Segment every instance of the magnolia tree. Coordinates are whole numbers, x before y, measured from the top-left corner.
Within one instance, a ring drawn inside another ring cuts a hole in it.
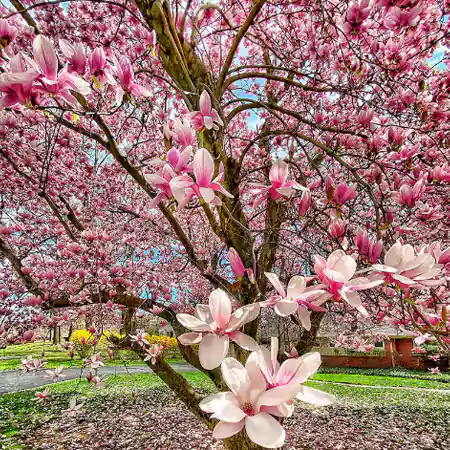
[[[354,331],[361,320],[415,329],[420,337],[434,338],[444,351],[450,342],[449,296],[445,281],[449,268],[449,86],[447,49],[450,33],[448,0],[362,0],[352,3],[337,0],[247,1],[223,0],[216,2],[164,0],[44,2],[11,0],[10,8],[1,7],[0,36],[0,170],[1,335],[7,341],[33,338],[34,330],[69,323],[89,311],[96,316],[93,333],[101,333],[101,318],[122,313],[128,337],[115,344],[133,348],[228,449],[279,448],[284,442],[283,418],[292,415],[294,398],[324,406],[332,401],[331,396],[301,385],[320,366],[320,355],[310,352],[323,316],[336,317]],[[149,344],[144,333],[132,329],[134,315],[153,312],[172,325],[184,358],[211,378],[221,392],[204,399],[164,361],[163,346]],[[258,345],[261,322],[270,310],[299,329],[288,359],[275,338],[270,350]],[[43,362],[25,360],[24,370],[38,370]],[[101,364],[96,354],[87,364],[95,371]],[[89,379],[100,388],[103,382],[90,372]],[[80,409],[74,401],[68,411]]]

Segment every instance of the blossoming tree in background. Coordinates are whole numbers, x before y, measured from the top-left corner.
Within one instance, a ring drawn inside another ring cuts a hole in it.
[[[0,189],[0,261],[1,337],[9,342],[33,339],[33,330],[69,323],[91,311],[97,311],[94,332],[101,333],[101,316],[122,314],[127,336],[116,345],[132,347],[228,448],[281,448],[285,432],[278,419],[292,414],[294,398],[320,405],[330,404],[331,398],[302,384],[320,365],[319,355],[309,353],[325,313],[356,329],[361,320],[413,329],[436,340],[444,352],[450,343],[449,296],[446,284],[449,268],[449,77],[448,73],[449,7],[447,0],[363,0],[349,4],[333,0],[184,2],[163,0],[46,2],[11,0],[11,9],[1,8],[0,33]],[[184,359],[211,377],[221,393],[203,400],[164,360],[164,349],[133,329],[133,317],[145,311],[159,316],[173,326]],[[261,323],[266,314],[276,314],[299,328],[297,342],[279,352],[276,339],[270,351],[259,344]],[[43,366],[39,361],[26,360],[27,371]],[[103,381],[92,371],[91,380],[99,388]],[[94,372],[100,361],[89,362]]]

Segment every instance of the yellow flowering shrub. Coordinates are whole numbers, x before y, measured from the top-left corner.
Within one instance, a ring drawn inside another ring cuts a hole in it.
[[[95,337],[87,330],[83,329],[79,329],[72,332],[69,340],[73,345],[75,350],[81,358],[86,358],[92,355],[93,351],[93,346],[92,344]]]

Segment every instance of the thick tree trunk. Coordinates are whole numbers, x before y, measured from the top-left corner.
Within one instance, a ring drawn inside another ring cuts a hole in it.
[[[262,450],[262,447],[250,441],[243,431],[240,433],[230,438],[224,440],[224,444],[227,449],[234,450]]]

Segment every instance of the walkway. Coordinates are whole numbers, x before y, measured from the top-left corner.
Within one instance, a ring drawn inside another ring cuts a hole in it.
[[[0,371],[0,394],[16,392],[22,390],[35,388],[56,382],[74,379],[86,376],[87,371],[80,368],[66,368],[63,372],[64,377],[52,382],[46,376],[45,370],[34,373],[24,373],[20,370],[8,371]],[[99,368],[98,375],[105,376],[121,374],[151,373],[152,371],[146,366],[133,366],[129,367],[119,366],[105,366]],[[194,371],[198,370],[187,364],[172,364],[172,367],[179,372],[186,372]]]

